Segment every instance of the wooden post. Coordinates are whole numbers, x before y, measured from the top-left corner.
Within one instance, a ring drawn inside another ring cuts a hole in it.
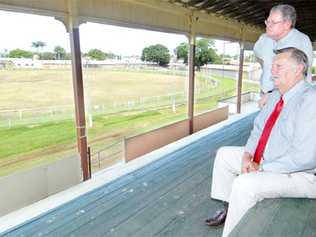
[[[91,176],[89,172],[88,159],[88,153],[86,131],[85,110],[83,80],[82,75],[81,54],[80,45],[79,30],[78,26],[74,27],[73,26],[69,29],[71,50],[72,62],[72,72],[74,93],[75,109],[76,120],[77,134],[77,140],[78,150],[80,154],[81,159],[81,163],[83,174],[83,179],[84,181],[88,180]]]
[[[244,43],[242,40],[240,43],[240,49],[239,66],[239,70],[237,86],[237,113],[241,113],[241,103],[242,85],[243,70],[244,56]]]
[[[189,75],[188,94],[188,110],[189,126],[189,130],[190,134],[193,134],[194,128],[194,103],[195,75],[195,66],[194,68],[195,62],[195,49],[196,47],[195,36],[194,34],[190,34],[189,39],[189,61],[188,59]]]

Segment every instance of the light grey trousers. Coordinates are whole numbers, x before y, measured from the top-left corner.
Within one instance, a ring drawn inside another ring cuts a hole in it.
[[[223,237],[227,237],[229,234],[238,223],[246,212],[258,202],[266,198],[292,197],[301,198],[316,198],[316,176],[313,174],[304,172],[300,172],[289,174],[282,174],[262,171],[241,174],[241,170],[242,156],[244,152],[244,147],[235,147],[223,147],[218,150],[214,163],[211,196],[212,198],[225,201],[229,203],[229,208],[223,232]]]

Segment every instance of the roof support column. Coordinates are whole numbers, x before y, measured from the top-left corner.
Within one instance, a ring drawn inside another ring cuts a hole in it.
[[[237,113],[241,113],[241,103],[242,85],[243,70],[244,58],[244,42],[242,41],[240,41],[240,49],[239,66],[239,70],[237,86]]]
[[[83,78],[82,74],[81,53],[80,47],[79,26],[79,22],[77,16],[77,9],[76,0],[69,0],[69,15],[67,25],[70,38],[72,65],[73,88],[74,90],[75,112],[76,117],[77,139],[78,150],[81,158],[81,164],[83,175],[83,181],[88,180],[91,176],[89,169],[88,153],[86,131],[85,110],[84,95]]]
[[[195,34],[191,33],[189,36],[189,61],[188,59],[189,75],[188,94],[188,110],[189,126],[189,130],[190,134],[193,134],[194,130],[194,99],[195,79],[195,53],[196,43]]]
[[[81,163],[83,174],[83,179],[84,181],[90,178],[90,175],[88,169],[88,163],[87,142],[86,131],[85,114],[84,97],[84,93],[82,75],[81,56],[79,34],[79,28],[71,28],[70,31],[71,52],[72,58],[72,64],[73,86],[74,90],[75,110],[76,118],[77,136],[77,140],[78,150],[80,154],[81,159]]]

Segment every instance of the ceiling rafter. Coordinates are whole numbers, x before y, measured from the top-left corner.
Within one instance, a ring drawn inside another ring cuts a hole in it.
[[[189,9],[195,9],[202,12],[213,15],[222,16],[229,19],[233,19],[251,25],[264,28],[264,21],[268,15],[271,8],[276,5],[282,3],[287,3],[295,7],[298,15],[297,28],[307,34],[314,41],[316,41],[316,24],[313,23],[316,21],[316,1],[306,0],[286,0],[288,1],[280,0],[169,0],[169,2],[174,4],[181,5]]]

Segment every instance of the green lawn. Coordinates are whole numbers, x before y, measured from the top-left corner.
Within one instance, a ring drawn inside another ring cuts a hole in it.
[[[76,153],[76,132],[73,117],[73,95],[70,70],[0,70],[0,111],[13,109],[19,111],[26,108],[33,109],[32,112],[23,112],[23,119],[19,118],[18,113],[0,113],[0,137],[0,175],[6,175],[16,170],[44,163]],[[181,72],[162,70],[141,70],[119,69],[114,70],[96,69],[84,70],[85,100],[87,105],[86,112],[93,115],[93,126],[87,129],[88,141],[93,153],[114,142],[121,141],[123,137],[134,135],[186,118],[186,97],[184,93],[187,82],[186,72]],[[235,94],[236,81],[228,78],[214,77],[204,73],[197,72],[196,89],[197,102],[195,111],[198,113],[215,107],[219,98],[224,95],[231,96]],[[166,104],[170,105],[172,96],[167,95],[178,93],[174,98],[179,105],[174,113],[170,107],[150,110],[143,109],[144,103],[129,109],[119,108],[118,104],[130,101],[141,101],[146,99],[147,106],[155,107]],[[34,108],[58,107],[56,106],[68,106],[72,108],[62,115],[34,112]],[[257,85],[244,83],[244,90],[258,90]],[[217,81],[217,86],[213,88],[210,84],[211,79]],[[99,111],[92,110],[96,106],[104,108]],[[5,126],[10,121],[15,121],[11,127]],[[120,145],[112,149],[121,149]],[[27,121],[23,125],[22,121]]]

